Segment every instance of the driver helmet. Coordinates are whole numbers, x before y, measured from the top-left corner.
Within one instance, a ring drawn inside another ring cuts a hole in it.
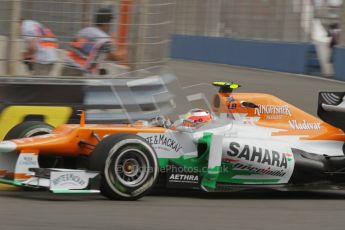
[[[206,123],[212,120],[213,118],[210,112],[206,110],[202,109],[193,109],[189,111],[186,116],[186,120],[189,124],[188,126],[201,124],[202,123]]]

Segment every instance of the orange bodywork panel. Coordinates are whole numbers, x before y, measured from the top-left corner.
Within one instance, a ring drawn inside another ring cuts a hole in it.
[[[68,156],[89,155],[90,153],[99,142],[98,136],[101,140],[104,136],[122,133],[135,134],[140,133],[161,133],[165,132],[165,128],[155,127],[146,127],[139,123],[135,123],[131,125],[124,124],[92,125],[79,126],[81,125],[61,125],[50,134],[28,138],[16,139],[11,141],[17,144],[17,152],[39,152],[39,154],[54,154],[62,156]]]
[[[247,114],[244,118],[244,122],[253,123],[258,126],[278,129],[281,131],[273,132],[273,136],[291,135],[292,136],[303,136],[302,139],[311,140],[332,140],[345,141],[345,135],[343,131],[325,122],[320,119],[309,114],[286,102],[278,98],[271,95],[258,93],[218,93],[215,97],[213,111],[218,113],[239,114]],[[249,108],[242,105],[243,102],[249,102],[259,106],[256,108]]]

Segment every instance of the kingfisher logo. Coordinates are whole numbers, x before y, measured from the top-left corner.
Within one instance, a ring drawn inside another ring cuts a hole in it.
[[[287,155],[285,154],[280,153],[276,151],[259,147],[247,145],[241,146],[239,143],[235,142],[231,142],[229,145],[229,149],[226,154],[230,157],[234,157],[238,159],[244,159],[248,161],[256,162],[258,163],[285,169],[288,167],[288,162]]]
[[[255,115],[256,115],[260,116],[264,114],[267,115],[281,115],[292,116],[289,108],[288,105],[279,106],[275,105],[258,105],[258,108],[255,108]]]

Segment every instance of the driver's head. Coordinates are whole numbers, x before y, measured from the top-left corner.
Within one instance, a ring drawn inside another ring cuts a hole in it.
[[[196,125],[204,123],[206,123],[212,120],[213,118],[210,112],[206,110],[202,109],[193,109],[188,112],[190,113],[187,113],[186,120],[190,122],[192,124]]]

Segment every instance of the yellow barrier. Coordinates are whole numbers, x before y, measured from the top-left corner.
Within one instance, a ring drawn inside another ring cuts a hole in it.
[[[40,115],[44,116],[44,121],[49,124],[55,127],[62,124],[66,123],[70,117],[72,113],[72,109],[69,107],[44,106],[43,106],[10,106],[5,108],[2,112],[0,116],[0,140],[2,140],[9,131],[15,126],[21,123],[26,116],[31,115]]]
[[[44,116],[44,121],[49,124],[55,127],[59,125],[67,123],[72,113],[72,109],[69,107],[44,106],[43,106],[10,106],[5,108],[0,115],[0,140],[2,140],[9,131],[15,126],[22,122],[26,115],[40,115]],[[20,188],[12,185],[0,184],[0,191],[16,190],[20,190]]]
[[[16,190],[20,190],[21,188],[14,186],[10,185],[0,184],[0,191],[7,191]]]

